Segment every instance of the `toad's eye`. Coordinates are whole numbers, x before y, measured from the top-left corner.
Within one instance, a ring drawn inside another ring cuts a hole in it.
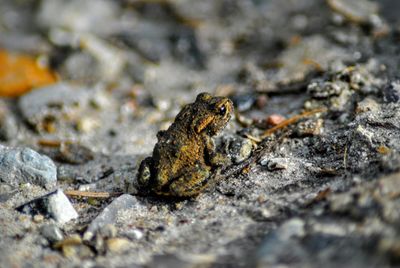
[[[218,112],[219,112],[220,115],[224,116],[225,115],[227,111],[225,105],[224,105],[220,107]]]

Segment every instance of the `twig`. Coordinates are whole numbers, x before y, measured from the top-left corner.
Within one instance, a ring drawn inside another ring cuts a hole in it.
[[[263,139],[269,136],[278,130],[284,128],[289,125],[294,123],[303,118],[313,115],[317,113],[324,112],[328,109],[324,108],[320,108],[318,109],[317,109],[305,112],[301,114],[293,116],[293,117],[287,119],[275,126],[265,131],[264,134],[259,138]]]
[[[123,193],[117,192],[96,192],[88,191],[70,190],[66,190],[65,189],[64,194],[71,197],[82,197],[99,198],[103,198],[105,199],[113,197],[119,196]]]

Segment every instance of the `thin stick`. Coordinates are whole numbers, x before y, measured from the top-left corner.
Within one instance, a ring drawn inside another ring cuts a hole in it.
[[[97,192],[87,191],[69,190],[65,190],[64,193],[65,194],[68,196],[73,197],[81,197],[100,198],[108,198],[118,196],[122,194],[123,193],[114,192],[108,193],[110,192]]]
[[[263,139],[268,136],[269,136],[278,130],[283,128],[289,125],[294,123],[303,118],[313,115],[317,113],[324,112],[328,109],[324,108],[320,108],[318,109],[317,109],[302,113],[303,114],[296,115],[292,117],[285,120],[274,127],[271,128],[265,131],[263,135],[259,138]]]
[[[348,152],[348,148],[347,143],[344,149],[343,165],[345,170],[347,170],[347,164]]]

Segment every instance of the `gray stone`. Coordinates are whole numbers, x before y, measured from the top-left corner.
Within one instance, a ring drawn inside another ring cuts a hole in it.
[[[56,225],[52,224],[47,224],[49,225],[45,225],[40,228],[40,231],[43,236],[52,243],[60,241],[63,239],[63,235],[61,231]]]
[[[84,236],[84,240],[90,240],[95,234],[99,229],[106,225],[115,223],[117,219],[119,212],[123,210],[139,207],[140,205],[137,199],[133,196],[128,194],[124,194],[117,198],[110,204],[92,221],[87,230]]]
[[[107,29],[110,29],[113,20],[116,18],[118,10],[117,6],[113,1],[97,0],[89,0],[84,2],[77,0],[70,1],[56,0],[48,0],[40,2],[41,4],[38,16],[38,21],[43,27],[47,28],[58,27],[75,32],[94,32],[98,33],[103,32]]]
[[[108,251],[114,253],[120,253],[124,252],[128,250],[131,244],[129,240],[125,238],[111,238],[106,241],[106,246]]]
[[[290,164],[290,159],[286,158],[276,157],[278,158],[266,159],[262,159],[260,162],[261,165],[265,165],[269,171],[273,171],[278,170],[287,169],[287,168]]]
[[[9,108],[7,104],[4,101],[0,100],[0,140],[3,141],[8,141],[14,138],[18,135],[18,125],[16,119],[12,113],[11,113]]]
[[[400,98],[400,81],[396,80],[389,83],[384,87],[383,92],[383,97],[385,102],[391,103],[395,103],[399,102]]]
[[[372,15],[376,14],[378,11],[378,5],[375,1],[359,0],[328,0],[327,3],[332,9],[340,14],[350,21],[358,23],[364,23],[369,21]]]
[[[16,208],[20,212],[33,215],[42,214],[47,217],[51,217],[52,218],[59,223],[62,224],[67,222],[78,217],[78,215],[76,211],[73,207],[66,195],[62,192],[63,191],[59,189],[46,195],[33,200]]]
[[[149,267],[159,268],[172,267],[180,268],[199,267],[211,267],[214,262],[216,261],[217,257],[212,254],[190,254],[184,253],[186,254],[179,254],[175,255],[173,254],[155,255],[150,263]]]
[[[347,84],[341,81],[335,81],[333,82],[329,81],[325,81],[322,79],[316,79],[316,80],[309,84],[307,88],[307,92],[314,98],[321,99],[328,98],[332,96],[338,96],[344,90],[348,88]]]
[[[42,186],[48,188],[55,187],[57,180],[57,168],[51,159],[46,156],[40,154],[29,148],[16,148],[1,146],[0,144],[0,180],[13,186],[17,186],[22,183],[30,183]]]
[[[222,137],[220,141],[217,141],[217,148],[220,147],[219,151],[220,150],[225,154],[229,156],[233,163],[239,163],[243,161],[249,157],[251,153],[253,148],[253,144],[252,143],[249,139],[241,137],[241,136],[235,134],[233,135],[226,135]]]
[[[262,244],[257,253],[257,258],[256,262],[258,267],[263,267],[267,265],[275,264],[281,262],[286,258],[290,260],[291,259],[300,259],[306,256],[305,252],[302,248],[297,240],[305,235],[304,225],[305,225],[304,221],[298,218],[294,218],[286,222],[280,227],[276,230],[268,234]]]
[[[367,97],[360,101],[358,104],[357,102],[356,113],[361,113],[368,112],[370,111],[375,112],[379,111],[380,108],[378,103],[372,98],[371,97]]]
[[[89,92],[84,88],[65,83],[59,83],[49,86],[39,88],[21,97],[18,104],[22,115],[31,125],[35,126],[38,131],[43,130],[49,122],[59,123],[67,118],[72,121],[77,118],[82,110],[89,103]]]
[[[132,240],[139,240],[143,238],[144,237],[144,233],[141,230],[137,229],[130,229],[126,231],[123,234],[123,236],[127,237]]]
[[[48,208],[48,210],[50,214],[57,222],[61,223],[65,223],[73,219],[79,218],[78,217],[78,215],[76,211],[73,207],[66,195],[60,190],[57,190],[54,194],[49,197]]]

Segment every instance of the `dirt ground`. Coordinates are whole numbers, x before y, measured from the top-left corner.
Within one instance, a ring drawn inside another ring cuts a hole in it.
[[[35,86],[32,91],[0,99],[0,143],[7,147],[0,147],[0,262],[2,267],[319,267],[387,267],[400,266],[400,81],[398,70],[400,63],[400,21],[398,15],[400,2],[392,0],[371,1],[365,0],[204,0],[118,0],[60,0],[22,1],[2,0],[0,4],[0,47],[3,52],[29,56],[56,75],[49,85]],[[167,129],[183,106],[194,101],[199,92],[231,97],[236,111],[228,125],[215,139],[219,152],[228,156],[231,163],[215,171],[209,189],[195,198],[175,199],[141,195],[136,183],[138,164],[153,151],[158,131]],[[5,96],[9,82],[0,71],[0,95]],[[42,168],[34,178],[25,165],[30,161]],[[74,190],[92,193],[100,192],[103,196],[73,196]],[[54,189],[62,189],[70,200],[50,198],[60,193]],[[54,201],[62,204],[59,212],[46,204]],[[56,182],[45,179],[56,169]],[[17,165],[6,161],[15,152]],[[16,156],[20,151],[30,155],[21,160]]]

